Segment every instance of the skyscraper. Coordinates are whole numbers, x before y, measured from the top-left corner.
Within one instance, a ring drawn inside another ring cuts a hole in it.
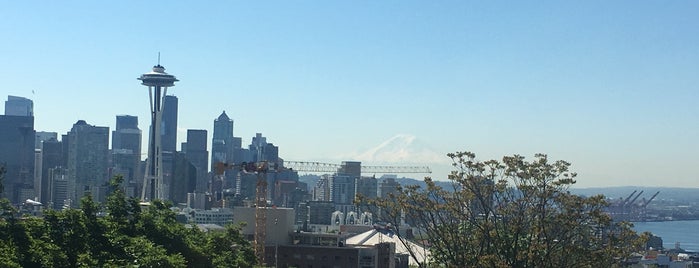
[[[214,125],[211,156],[211,168],[213,169],[216,163],[220,162],[225,163],[234,163],[234,145],[233,143],[234,139],[233,132],[234,122],[227,115],[224,110],[221,115],[216,119],[214,121]]]
[[[74,205],[88,191],[91,193],[95,200],[100,202],[104,201],[106,190],[106,184],[108,180],[108,156],[109,128],[89,125],[83,120],[79,120],[73,126],[68,135],[68,157],[67,166],[68,172],[67,176],[69,183],[69,193]]]
[[[173,95],[163,95],[162,122],[162,134],[161,132],[162,150],[165,152],[175,152],[177,144],[177,136],[178,114],[178,98]]]
[[[118,115],[116,118],[116,128],[112,133],[112,161],[114,170],[114,174],[121,174],[124,178],[124,182],[131,187],[142,182],[142,175],[140,167],[141,159],[141,131],[138,127],[138,119],[136,116],[124,115]]]
[[[199,192],[206,192],[208,189],[208,161],[207,138],[207,130],[200,130],[188,129],[187,134],[186,150],[185,156],[197,170],[197,179],[196,190]]]
[[[55,132],[36,131],[35,134],[35,148],[38,149],[42,149],[43,147],[42,143],[45,141],[53,139],[57,139],[58,135],[56,132]]]
[[[35,141],[34,120],[33,116],[0,115],[0,164],[5,164],[6,172],[4,182],[4,191],[2,194],[15,204],[25,200],[20,200],[20,193],[32,189],[34,183],[33,178],[34,174],[35,156]]]
[[[365,197],[370,198],[376,198],[377,196],[377,189],[378,183],[376,178],[374,177],[359,177],[356,181],[356,194],[360,194]]]
[[[187,194],[196,191],[197,179],[197,169],[192,165],[190,161],[186,159],[185,154],[181,152],[175,152],[172,154],[173,158],[173,164],[169,173],[172,174],[169,186],[170,191],[169,194],[169,199],[175,204],[187,202]]]
[[[13,96],[9,96],[5,104],[5,115],[22,116],[33,116],[33,101],[29,99],[23,97]]]
[[[53,200],[53,185],[49,170],[59,168],[63,169],[65,168],[62,164],[64,160],[63,159],[62,143],[56,139],[52,138],[42,143],[42,157],[41,196],[41,202],[48,206]]]
[[[266,161],[274,163],[279,163],[278,147],[271,143],[267,143],[266,137],[265,137],[260,133],[256,133],[256,136],[252,138],[252,142],[249,146],[249,150],[252,157],[251,161]]]

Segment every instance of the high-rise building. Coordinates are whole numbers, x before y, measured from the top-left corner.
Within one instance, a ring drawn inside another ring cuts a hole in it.
[[[36,131],[35,134],[35,148],[38,149],[42,149],[43,147],[42,142],[52,139],[57,139],[57,135],[59,135],[55,132]]]
[[[35,160],[35,141],[34,120],[33,116],[0,115],[0,164],[4,164],[6,168],[6,172],[4,182],[4,192],[1,194],[15,204],[25,200],[20,200],[20,192],[25,193],[29,190],[33,189],[34,180],[33,180]]]
[[[42,145],[42,155],[41,196],[41,201],[45,205],[49,206],[48,202],[53,202],[52,192],[53,194],[53,185],[49,170],[57,168],[65,168],[63,165],[63,149],[62,144],[63,143],[54,138],[43,142]]]
[[[116,118],[116,128],[112,133],[112,163],[114,170],[113,175],[119,174],[123,176],[127,185],[140,183],[143,175],[140,171],[141,153],[141,131],[138,127],[138,119],[136,116],[124,115],[118,115]]]
[[[208,191],[208,185],[209,181],[208,176],[208,161],[207,138],[207,130],[198,130],[188,129],[187,133],[186,152],[185,156],[197,170],[197,179],[196,190],[199,192],[204,192]]]
[[[267,143],[266,137],[265,137],[260,133],[256,133],[256,136],[252,138],[252,142],[249,146],[249,150],[252,158],[250,161],[266,161],[274,163],[279,163],[279,155],[278,147],[273,145],[272,143]]]
[[[233,130],[234,124],[233,120],[228,117],[224,110],[221,115],[216,119],[214,121],[213,137],[212,142],[211,161],[212,171],[216,163],[220,162],[223,163],[234,163],[234,141]]]
[[[67,163],[70,198],[73,202],[77,202],[88,190],[97,202],[105,202],[106,184],[108,180],[108,160],[109,128],[89,125],[83,120],[79,120],[73,126],[68,135],[68,159]]]
[[[67,177],[67,169],[60,167],[54,168],[48,168],[48,174],[50,185],[51,192],[49,199],[52,204],[53,209],[59,210],[65,208],[71,207],[72,203],[73,203],[70,196],[69,181]]]
[[[20,116],[33,116],[33,101],[29,99],[23,97],[13,96],[9,96],[5,104],[5,115]]]
[[[330,187],[330,175],[325,174],[327,175],[322,175],[318,181],[317,182],[313,189],[313,196],[312,200],[315,201],[329,201],[331,200],[330,195],[331,192]]]
[[[170,193],[169,194],[169,199],[175,204],[187,202],[187,194],[195,192],[197,183],[197,170],[195,166],[187,160],[184,153],[180,152],[175,152],[172,154],[173,158],[173,164],[170,172],[171,176],[171,180],[169,184]]]
[[[342,204],[344,205],[353,204],[355,197],[356,190],[355,185],[357,178],[352,176],[336,174],[330,177],[330,191],[331,189],[330,197],[332,202],[336,204]]]
[[[389,197],[389,194],[394,194],[398,191],[398,187],[401,185],[395,180],[397,176],[393,175],[385,175],[380,178],[382,179],[378,190],[378,196],[382,198],[385,198]]]
[[[312,224],[329,225],[331,224],[331,215],[335,210],[333,202],[323,201],[307,201],[308,213],[307,218],[308,224]]]
[[[378,187],[377,179],[374,177],[359,177],[356,181],[356,194],[360,194],[364,197],[369,198],[376,198],[377,196],[377,185]]]
[[[162,120],[162,134],[161,132],[162,150],[165,152],[176,152],[177,138],[178,112],[178,98],[173,95],[163,95]]]
[[[338,175],[344,175],[352,177],[359,178],[361,175],[361,162],[353,161],[343,161],[340,167],[337,172]]]

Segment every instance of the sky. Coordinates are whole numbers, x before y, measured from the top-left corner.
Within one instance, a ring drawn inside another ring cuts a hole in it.
[[[77,120],[114,129],[116,115],[138,115],[140,128],[147,133],[149,114],[148,92],[136,78],[150,70],[161,53],[161,64],[181,81],[167,91],[179,98],[178,140],[185,141],[186,129],[207,129],[212,136],[213,120],[224,111],[235,121],[234,133],[247,145],[257,132],[279,147],[284,160],[332,162],[357,159],[368,165],[427,165],[433,169],[432,178],[445,180],[450,169],[449,152],[472,151],[481,161],[516,154],[532,158],[537,152],[573,163],[571,169],[578,173],[578,187],[633,185],[648,186],[699,187],[699,26],[699,1],[209,1],[191,3],[184,1],[118,1],[111,4],[93,1],[5,1],[0,13],[0,96],[15,95],[34,100],[35,130],[66,133]]]

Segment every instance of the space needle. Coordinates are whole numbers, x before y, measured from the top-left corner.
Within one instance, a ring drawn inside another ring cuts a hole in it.
[[[142,85],[147,86],[149,90],[151,117],[151,124],[149,140],[148,155],[141,197],[141,201],[151,201],[157,199],[166,199],[167,195],[164,190],[162,163],[162,144],[161,140],[162,126],[162,108],[163,98],[167,92],[167,88],[174,86],[174,82],[180,81],[172,75],[165,72],[165,68],[160,65],[160,57],[158,57],[158,65],[154,66],[151,72],[146,73],[137,79],[142,81]]]

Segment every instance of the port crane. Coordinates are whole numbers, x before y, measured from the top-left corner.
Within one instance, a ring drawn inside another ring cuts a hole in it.
[[[226,170],[232,169],[236,169],[240,172],[253,173],[257,175],[255,203],[255,222],[254,245],[255,254],[259,264],[265,265],[266,214],[267,198],[267,181],[266,174],[270,171],[292,170],[295,171],[308,172],[333,173],[338,171],[343,166],[338,164],[315,162],[293,161],[285,161],[280,166],[276,163],[265,161],[258,161],[256,162],[228,163],[218,162],[214,165],[214,169],[217,176],[222,176]],[[425,166],[361,166],[361,173],[431,173],[430,167]]]

